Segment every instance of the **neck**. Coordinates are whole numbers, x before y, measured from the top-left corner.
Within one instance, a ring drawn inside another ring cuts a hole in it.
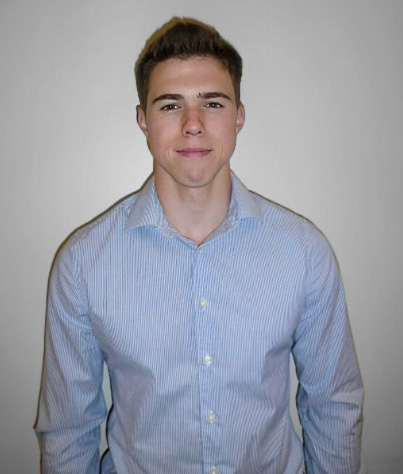
[[[218,228],[225,218],[227,214],[230,200],[231,190],[231,180],[230,173],[229,168],[221,170],[211,183],[198,187],[193,187],[183,186],[172,180],[167,180],[166,177],[162,178],[158,172],[155,173],[155,179],[157,194],[166,216],[169,222],[185,237],[191,240],[197,245],[201,245],[214,230]]]

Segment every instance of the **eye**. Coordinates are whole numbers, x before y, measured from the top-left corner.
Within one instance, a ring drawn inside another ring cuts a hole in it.
[[[165,111],[169,111],[179,109],[179,106],[175,104],[167,104],[160,108],[162,109],[159,110]]]
[[[206,104],[206,108],[210,108],[215,109],[223,108],[223,105],[217,102],[210,102]]]

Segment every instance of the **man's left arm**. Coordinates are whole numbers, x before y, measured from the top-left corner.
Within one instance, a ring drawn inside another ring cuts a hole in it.
[[[328,242],[318,231],[308,226],[309,248],[307,259],[307,273],[305,307],[299,326],[295,333],[293,353],[300,386],[297,399],[299,415],[303,430],[305,458],[307,474],[323,474],[327,473],[360,474],[365,472],[361,454],[362,408],[363,396],[363,388],[346,307],[343,287],[337,263]]]

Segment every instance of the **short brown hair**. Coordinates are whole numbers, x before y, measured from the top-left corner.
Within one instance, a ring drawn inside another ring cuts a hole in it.
[[[220,61],[230,74],[234,88],[237,104],[240,104],[240,85],[242,74],[242,58],[233,46],[221,37],[219,33],[212,27],[201,22],[190,18],[180,18],[174,17],[155,32],[147,41],[135,64],[135,75],[138,94],[141,107],[145,110],[149,88],[150,76],[157,64],[168,59],[176,58],[185,60],[194,57],[211,57]]]

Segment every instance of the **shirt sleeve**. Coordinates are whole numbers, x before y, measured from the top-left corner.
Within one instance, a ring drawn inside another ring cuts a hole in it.
[[[344,292],[338,266],[333,253],[326,239],[315,229],[310,228],[309,247],[307,254],[307,271],[305,308],[298,328],[295,334],[293,353],[299,384],[297,400],[298,410],[303,432],[306,469],[307,474],[360,474],[365,472],[361,454],[361,445],[363,388],[346,308]]]
[[[106,415],[106,407],[102,390],[103,368],[103,355],[92,330],[89,316],[86,287],[82,277],[80,265],[76,255],[74,246],[68,243],[61,251],[56,259],[52,270],[49,284],[45,340],[45,353],[38,416],[35,428],[40,443],[42,472],[56,474],[99,473],[99,427]]]

